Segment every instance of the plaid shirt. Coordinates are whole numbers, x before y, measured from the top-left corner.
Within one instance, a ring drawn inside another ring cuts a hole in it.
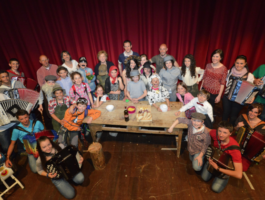
[[[50,114],[54,114],[55,110],[55,109],[57,106],[56,99],[54,98],[51,100],[50,101],[48,107],[49,112]],[[66,103],[66,105],[69,109],[70,105],[70,98],[69,96],[65,96],[64,98],[63,96],[63,101],[65,105]],[[63,103],[58,103],[60,106],[63,105]]]
[[[88,103],[89,106],[90,102],[88,95],[88,92],[92,92],[91,91],[91,90],[88,84],[86,83],[82,83],[80,87],[79,87],[74,84],[72,88],[71,88],[69,92],[70,100],[71,104],[72,104],[76,103],[77,99],[81,97],[87,99]],[[85,92],[85,88],[84,88],[83,84],[85,84],[87,91],[87,92]],[[74,93],[73,87],[75,87],[76,92],[77,94]]]

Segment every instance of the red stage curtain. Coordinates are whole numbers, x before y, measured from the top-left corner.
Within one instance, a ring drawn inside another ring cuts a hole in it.
[[[223,49],[225,56],[223,61],[225,66],[231,67],[237,55],[242,54],[247,55],[250,70],[254,71],[258,66],[265,63],[265,28],[264,24],[265,14],[265,0],[222,0],[218,1],[210,0],[164,0],[160,1],[150,0],[46,0],[11,0],[0,2],[0,23],[1,27],[0,36],[1,47],[0,54],[1,69],[8,69],[8,60],[12,57],[18,58],[21,65],[21,70],[25,72],[26,76],[36,78],[36,71],[40,66],[38,59],[41,54],[47,55],[51,63],[61,65],[60,54],[61,50],[68,50],[75,60],[82,56],[86,56],[89,67],[93,68],[97,62],[97,51],[104,49],[109,53],[109,60],[117,64],[118,55],[123,52],[123,42],[126,38],[132,41],[133,50],[141,54],[145,53],[150,58],[159,53],[158,49],[160,44],[165,43],[170,47],[168,53],[173,55],[181,65],[183,57],[189,53],[195,55],[198,66],[204,68],[207,63],[211,61],[211,52],[215,49],[219,48]]]

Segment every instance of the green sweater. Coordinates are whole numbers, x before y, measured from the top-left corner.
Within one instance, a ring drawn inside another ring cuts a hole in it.
[[[256,78],[263,78],[261,77],[265,76],[265,64],[264,64],[260,66],[253,72],[253,74],[255,77]],[[255,98],[255,102],[256,102],[260,103],[265,104],[265,98],[262,98],[262,97],[258,95],[256,99]]]

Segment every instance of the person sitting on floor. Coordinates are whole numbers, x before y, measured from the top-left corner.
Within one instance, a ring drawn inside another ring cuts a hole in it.
[[[46,162],[50,160],[53,156],[61,150],[61,148],[55,143],[45,136],[41,136],[37,141],[37,147],[39,154],[39,156],[36,162],[36,169],[38,174],[46,177],[50,178],[52,182],[58,190],[66,199],[70,199],[74,198],[75,194],[75,192],[74,188],[70,185],[68,181],[63,178],[55,179],[54,179],[57,175],[57,173],[47,173],[46,168]],[[72,180],[75,184],[82,184],[84,181],[84,173],[80,172],[74,176]],[[81,157],[79,163],[81,164],[84,160],[82,156]]]
[[[23,137],[27,135],[29,131],[31,133],[36,133],[41,131],[45,129],[44,128],[43,124],[39,121],[34,121],[29,119],[29,113],[25,110],[18,110],[16,116],[20,123],[18,125],[19,129],[15,128],[14,129],[12,133],[11,142],[11,143],[8,149],[6,162],[5,163],[7,167],[12,167],[12,163],[10,160],[10,156],[12,153],[14,149],[16,141],[19,139],[19,143],[20,141],[23,145]],[[36,160],[34,156],[30,154],[28,154],[28,159],[30,168],[32,172],[36,173]],[[25,131],[20,130],[21,128],[25,130]]]
[[[232,158],[232,160],[235,170],[232,170],[221,168],[210,158],[209,159],[205,164],[203,168],[201,176],[203,180],[207,182],[208,181],[213,177],[214,177],[214,179],[211,187],[214,192],[218,193],[222,192],[228,183],[230,175],[231,176],[241,180],[242,176],[242,159],[240,151],[241,150],[235,149],[231,150],[225,150],[225,153],[229,154]],[[211,138],[214,140],[214,147],[219,148],[219,144],[217,143],[220,143],[221,149],[225,149],[233,145],[240,147],[239,146],[239,145],[234,138],[231,137],[232,132],[233,130],[233,126],[229,123],[225,121],[221,121],[218,126],[218,130],[211,130],[210,133]],[[224,178],[220,178],[211,173],[207,170],[208,166],[209,165],[210,165],[216,170],[228,176],[229,177]]]
[[[150,89],[147,93],[147,99],[150,105],[154,106],[158,111],[162,112],[162,111],[158,105],[155,104],[158,102],[166,102],[167,106],[168,106],[168,110],[170,110],[169,101],[169,93],[166,88],[165,89],[162,85],[162,81],[158,75],[156,74],[152,75],[150,78],[149,86],[150,84]]]
[[[190,120],[186,118],[178,118],[167,131],[171,133],[176,125],[180,123],[187,124],[188,126],[188,145],[189,157],[192,162],[193,169],[196,171],[201,171],[203,164],[206,151],[211,142],[210,135],[209,136],[210,129],[209,129],[204,125],[205,115],[202,114],[197,112],[193,112],[191,116],[191,120]]]
[[[210,93],[203,89],[198,93],[198,94],[196,98],[192,99],[189,103],[183,106],[180,110],[176,112],[176,116],[179,116],[180,113],[192,108],[193,107],[197,108],[196,109],[196,112],[202,113],[202,114],[206,115],[205,124],[206,127],[212,129],[212,124],[214,120],[213,115],[213,111],[212,107],[207,100],[209,99],[210,95]]]

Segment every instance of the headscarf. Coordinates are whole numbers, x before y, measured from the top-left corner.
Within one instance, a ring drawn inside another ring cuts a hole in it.
[[[115,84],[117,78],[119,74],[119,72],[118,67],[114,66],[111,66],[109,70],[109,78],[110,76],[113,80],[112,79],[112,84]],[[111,71],[116,69],[117,71],[117,76],[116,77],[112,77],[111,75]]]

